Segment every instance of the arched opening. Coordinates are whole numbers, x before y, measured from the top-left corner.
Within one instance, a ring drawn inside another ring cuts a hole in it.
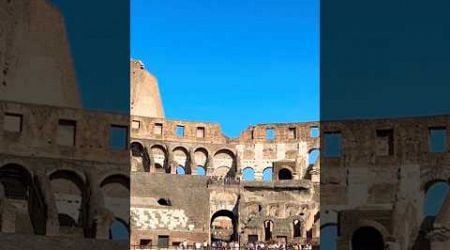
[[[272,177],[273,169],[272,167],[268,167],[264,169],[263,172],[263,181],[268,181],[266,182],[272,181]]]
[[[322,226],[320,232],[320,244],[321,249],[326,250],[336,250],[336,242],[338,235],[338,229],[337,224],[333,223],[329,223]]]
[[[120,229],[120,224],[116,223],[127,221],[129,220],[129,209],[124,209],[129,207],[130,187],[130,181],[129,177],[121,174],[117,174],[106,177],[102,182],[100,186],[103,194],[105,207],[114,214],[115,218],[116,218],[111,227],[114,226],[114,231],[116,228]],[[113,232],[114,239],[124,239],[124,237],[128,237],[128,234],[119,235],[122,231],[118,230]],[[111,237],[111,231],[110,234]]]
[[[242,174],[242,180],[247,181],[254,181],[255,179],[255,173],[254,169],[250,167],[247,167],[243,169]]]
[[[236,241],[238,240],[237,229],[237,222],[238,218],[234,213],[228,210],[220,210],[215,212],[211,218],[210,230],[211,230],[211,242],[220,241],[226,241],[224,242]]]
[[[308,164],[310,165],[314,165],[318,159],[320,155],[320,151],[321,150],[313,148],[315,149],[311,149],[308,153]]]
[[[185,168],[183,166],[179,165],[176,169],[176,174],[179,175],[185,175],[186,173]]]
[[[157,201],[159,205],[166,206],[172,206],[172,204],[170,200],[171,199],[165,198],[159,198],[161,199],[157,199],[159,200]]]
[[[293,178],[292,174],[290,170],[286,168],[282,168],[284,169],[280,169],[278,175],[278,179],[281,180],[289,180]]]
[[[146,150],[146,149],[141,143],[137,142],[133,142],[130,144],[130,148],[132,159],[133,157],[132,161],[134,165],[132,166],[135,171],[143,171],[147,172],[150,171],[150,158]]]
[[[173,155],[173,159],[177,164],[183,168],[184,172],[183,174],[191,174],[191,170],[188,164],[189,154],[187,149],[183,147],[180,146],[173,149],[172,153]],[[176,171],[178,175],[178,166],[176,170]]]
[[[376,229],[372,227],[361,227],[354,232],[352,238],[352,250],[384,250],[384,242],[382,234]]]
[[[194,160],[196,165],[206,166],[208,157],[208,151],[206,149],[202,148],[196,148],[194,152]]]
[[[88,233],[85,227],[87,219],[87,207],[86,200],[87,192],[84,180],[74,172],[67,170],[58,170],[50,175],[50,182],[56,204],[58,214],[64,214],[65,219],[60,221],[60,223],[68,220],[66,216],[69,216],[74,222],[74,226],[67,226],[67,224],[60,224],[60,235],[68,235],[78,237],[88,236]]]
[[[214,166],[227,167],[229,171],[226,174],[227,177],[235,177],[236,169],[236,161],[234,153],[231,150],[227,149],[221,149],[216,152],[213,157],[213,164]],[[224,176],[219,176],[222,177],[226,177]]]
[[[170,170],[166,168],[167,152],[164,146],[160,145],[153,145],[150,149],[151,158],[153,159],[154,164],[155,168],[155,172],[167,173]]]
[[[206,171],[204,167],[200,165],[196,167],[196,172],[195,170],[196,175],[200,176],[204,176],[206,175]]]
[[[296,237],[301,237],[302,233],[302,228],[301,221],[299,220],[294,220],[293,223],[293,235],[294,239]]]
[[[116,218],[111,225],[109,231],[109,239],[114,240],[124,240],[124,241],[129,239],[129,228],[127,223],[121,219],[120,218]]]
[[[221,166],[217,168],[215,168],[213,173],[215,177],[223,177],[221,178],[228,176],[229,176],[230,168],[226,166]]]
[[[274,224],[273,221],[269,220],[265,221],[264,222],[264,237],[265,241],[267,241],[272,240],[272,236]]]
[[[424,201],[423,205],[424,217],[432,216],[433,217],[437,216],[447,197],[449,195],[450,187],[449,183],[445,181],[433,181],[426,186],[425,193]]]
[[[22,233],[28,233],[43,234],[45,233],[46,219],[46,208],[41,194],[34,184],[33,178],[27,169],[17,164],[8,164],[0,168],[0,198],[4,197],[13,208],[14,206],[14,213],[16,217],[15,232]]]

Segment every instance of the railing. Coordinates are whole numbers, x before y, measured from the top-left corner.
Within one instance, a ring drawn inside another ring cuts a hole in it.
[[[232,177],[222,177],[224,178],[218,177],[210,177],[207,182],[208,187],[210,185],[238,185],[240,184],[240,180]]]

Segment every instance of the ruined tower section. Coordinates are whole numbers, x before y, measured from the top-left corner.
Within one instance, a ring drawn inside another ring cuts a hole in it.
[[[130,99],[131,99],[130,110],[130,114],[133,116],[139,116],[159,118],[164,118],[164,112],[163,108],[159,89],[158,84],[156,78],[145,69],[144,65],[141,61],[135,60],[130,60],[130,73],[131,85],[130,90],[131,94]]]
[[[0,1],[0,100],[51,105],[65,107],[80,107],[80,99],[65,29],[63,17],[59,11],[46,0],[31,0],[27,1]]]

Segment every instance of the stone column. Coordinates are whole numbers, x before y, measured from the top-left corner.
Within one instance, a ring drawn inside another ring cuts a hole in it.
[[[110,226],[114,220],[114,215],[109,211],[105,207],[104,202],[104,198],[101,189],[100,185],[101,180],[97,173],[93,171],[86,172],[87,181],[87,185],[89,185],[89,197],[88,199],[89,203],[89,207],[87,225],[86,225],[89,229],[91,235],[94,236],[95,231],[95,239],[109,239],[109,230]]]
[[[38,169],[35,174],[37,179],[38,184],[37,186],[41,188],[42,197],[44,202],[47,206],[46,230],[46,236],[55,236],[59,234],[59,228],[58,213],[57,209],[56,204],[51,186],[50,180],[46,173],[45,169]]]

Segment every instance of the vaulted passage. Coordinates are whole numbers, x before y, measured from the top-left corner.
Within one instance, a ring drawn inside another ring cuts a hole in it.
[[[290,170],[285,168],[284,168],[280,170],[278,174],[278,179],[281,180],[288,180],[292,179],[292,174]]]
[[[384,243],[383,238],[380,232],[377,230],[371,227],[361,227],[353,233],[352,240],[352,250],[384,250]]]

